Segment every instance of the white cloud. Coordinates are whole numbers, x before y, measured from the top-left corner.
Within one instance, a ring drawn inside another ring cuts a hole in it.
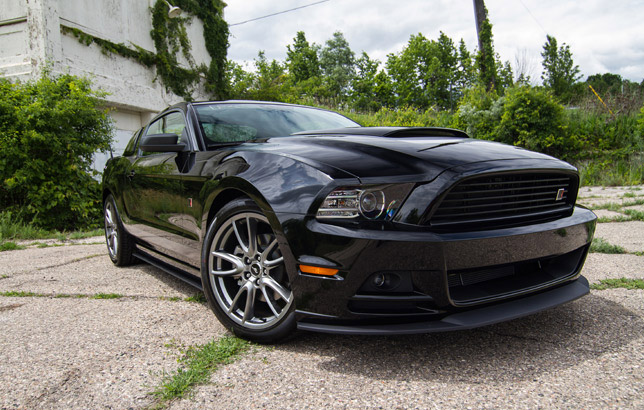
[[[342,31],[357,55],[364,49],[371,57],[384,61],[388,53],[400,52],[412,34],[422,33],[429,38],[436,38],[441,30],[457,42],[463,37],[471,51],[477,46],[472,0],[331,0],[330,1],[284,14],[232,27],[229,52],[229,58],[237,61],[252,60],[259,50],[264,50],[268,58],[285,59],[286,45],[291,43],[297,31],[305,31],[308,41],[323,44],[336,31]],[[641,28],[641,18],[644,14],[644,0],[621,0],[617,3],[600,0],[521,0],[517,1],[487,0],[486,4],[493,27],[495,47],[502,59],[514,63],[517,53],[525,52],[536,64],[534,76],[539,78],[541,70],[541,51],[547,32],[570,46],[575,63],[579,65],[583,76],[609,71],[638,82],[644,78],[644,32]],[[314,2],[314,0],[227,0],[228,6],[225,10],[225,18],[231,24]]]

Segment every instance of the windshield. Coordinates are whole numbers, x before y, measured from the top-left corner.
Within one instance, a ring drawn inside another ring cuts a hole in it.
[[[286,136],[302,131],[323,130],[351,127],[359,127],[360,125],[337,113],[309,107],[272,104],[225,103],[215,103],[211,104],[198,104],[194,105],[207,144],[211,146],[224,143],[248,141],[253,139]]]

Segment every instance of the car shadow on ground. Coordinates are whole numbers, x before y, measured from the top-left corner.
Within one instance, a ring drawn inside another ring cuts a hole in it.
[[[276,346],[278,350],[308,354],[317,354],[324,357],[319,366],[322,370],[342,374],[354,374],[380,380],[468,382],[534,381],[540,374],[561,371],[585,361],[594,359],[603,354],[615,351],[644,334],[644,321],[633,312],[616,303],[595,295],[590,295],[579,300],[557,308],[513,321],[472,330],[422,335],[381,337],[331,335],[302,332],[290,342]]]
[[[176,291],[188,297],[195,296],[204,292],[171,275],[156,267],[143,262],[137,262],[137,263],[121,268],[127,270],[132,270],[132,277],[143,274],[150,276],[151,278]]]

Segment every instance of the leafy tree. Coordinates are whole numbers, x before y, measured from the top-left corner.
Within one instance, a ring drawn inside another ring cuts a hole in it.
[[[406,47],[398,55],[390,54],[387,61],[387,70],[392,79],[394,92],[396,96],[398,106],[413,106],[423,110],[433,106],[448,108],[455,104],[459,91],[459,81],[461,74],[459,70],[459,54],[450,38],[441,32],[438,41],[426,39],[422,34],[412,35]]]
[[[39,80],[22,83],[12,83],[6,80],[0,80],[0,208],[12,211],[26,221],[48,229],[68,230],[100,224],[101,206],[100,184],[93,177],[91,166],[94,152],[108,150],[111,139],[111,123],[105,110],[99,110],[101,93],[93,91],[89,80],[66,74],[58,77],[45,73]]]
[[[359,59],[356,60],[356,66],[357,72],[351,83],[350,100],[352,107],[361,111],[377,111],[383,107],[391,107],[393,103],[392,83],[390,78],[384,70],[378,70],[380,63],[378,60],[372,60],[364,51]]]
[[[320,50],[320,65],[324,80],[326,86],[330,95],[338,97],[340,101],[344,101],[349,89],[349,85],[355,74],[355,56],[343,34],[339,31],[334,33],[332,38],[325,43],[325,47]]]
[[[287,52],[286,65],[294,83],[305,81],[311,78],[320,76],[320,66],[318,58],[317,47],[309,44],[303,31],[298,31],[294,40],[293,46],[287,45]]]
[[[544,85],[552,90],[554,95],[565,101],[569,101],[572,96],[573,85],[581,78],[579,67],[574,64],[569,46],[564,43],[561,47],[558,46],[556,38],[547,34],[547,39],[543,47],[542,58],[543,72],[541,77]]]
[[[604,74],[596,74],[592,75],[587,78],[586,83],[592,86],[597,92],[601,94],[610,93],[616,93],[621,91],[621,87],[624,82],[621,76],[617,74],[606,73]]]
[[[456,87],[459,93],[458,98],[462,97],[462,91],[470,87],[475,84],[477,75],[476,69],[472,55],[469,51],[463,39],[461,39],[459,43],[458,52],[458,56],[459,66],[455,81]]]

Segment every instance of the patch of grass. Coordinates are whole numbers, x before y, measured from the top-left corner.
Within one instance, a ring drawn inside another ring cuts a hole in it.
[[[166,403],[171,400],[184,397],[195,386],[207,382],[212,374],[217,370],[219,366],[231,363],[242,353],[248,349],[249,342],[232,336],[225,336],[217,340],[214,340],[204,345],[190,347],[185,350],[179,359],[180,367],[177,371],[170,373],[163,372],[161,383],[152,393],[157,399],[156,409],[164,408]]]
[[[72,240],[76,240],[89,238],[99,236],[103,236],[104,234],[104,230],[102,229],[93,229],[95,230],[85,231],[78,231],[70,232],[68,235],[68,239]]]
[[[626,198],[635,198],[636,196],[636,194],[632,192],[627,192],[623,194],[623,197]]]
[[[26,249],[26,247],[21,245],[16,244],[15,242],[8,241],[0,243],[0,252],[5,251],[17,250]]]
[[[59,232],[46,230],[27,223],[23,222],[9,211],[0,212],[0,241],[7,240],[19,240],[56,239],[62,241],[73,239],[82,239],[91,237],[104,235],[103,229],[96,229],[85,231]]]
[[[622,208],[630,206],[640,205],[644,205],[644,199],[637,199],[637,200],[625,202],[620,204],[620,203],[609,202],[604,204],[598,205],[591,208],[597,210],[608,210],[618,212],[626,212],[622,210]]]
[[[198,293],[194,295],[186,298],[184,300],[189,302],[204,303],[207,301],[203,293]]]
[[[9,275],[5,274],[4,274],[0,276],[0,279],[5,279],[10,277]]]
[[[602,238],[597,237],[593,239],[590,249],[590,252],[598,253],[613,254],[624,254],[628,252],[622,247],[617,245],[613,245],[609,243],[609,242]]]
[[[9,297],[39,297],[48,296],[41,294],[32,292],[24,291],[3,291],[5,292],[0,292],[0,296]]]
[[[634,155],[629,158],[623,159],[608,158],[579,161],[575,164],[579,170],[581,182],[581,186],[619,186],[638,185],[644,183],[644,155]]]
[[[122,296],[124,295],[113,293],[98,293],[89,297],[89,298],[94,299],[116,299],[124,297]]]
[[[644,213],[643,211],[635,210],[627,210],[629,209],[622,211],[625,213],[630,217],[630,220],[644,221]]]
[[[620,222],[627,222],[632,220],[631,218],[626,216],[620,215],[621,216],[606,217],[602,217],[598,218],[597,223],[601,223]]]
[[[644,280],[638,279],[618,278],[620,279],[606,279],[600,280],[600,283],[596,284],[591,284],[591,289],[598,290],[602,290],[618,288],[623,288],[631,290],[636,289],[644,289]]]
[[[0,213],[0,240],[7,239],[39,239],[51,235],[51,233],[41,228],[36,227],[30,224],[26,224],[13,216],[11,212],[6,211]]]

